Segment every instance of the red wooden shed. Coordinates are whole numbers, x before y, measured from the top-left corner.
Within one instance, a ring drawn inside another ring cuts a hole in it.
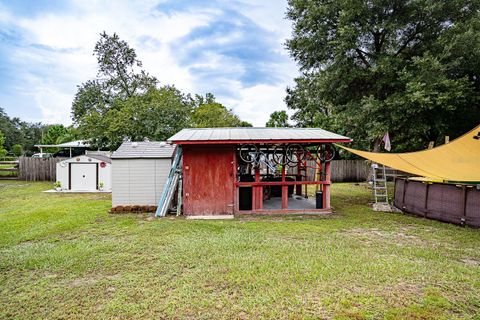
[[[188,216],[202,216],[259,213],[311,213],[331,212],[330,203],[330,161],[334,156],[334,148],[332,143],[351,142],[350,138],[317,128],[204,128],[200,129],[184,129],[170,138],[169,142],[174,143],[183,149],[182,171],[183,179],[183,213]],[[303,193],[302,186],[316,185],[318,190],[316,202],[307,198],[307,192]],[[315,168],[315,178],[308,178],[306,172]]]

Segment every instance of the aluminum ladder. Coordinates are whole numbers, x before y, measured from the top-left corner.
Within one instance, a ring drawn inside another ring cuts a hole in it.
[[[163,189],[161,197],[160,197],[155,215],[157,217],[164,217],[171,205],[176,188],[180,179],[181,173],[181,164],[182,150],[180,146],[177,146],[173,162],[170,170],[169,175]]]
[[[373,192],[375,200],[375,203],[388,204],[388,196],[387,181],[386,170],[384,165],[379,165],[375,163],[371,165],[373,170],[372,174],[373,188]]]

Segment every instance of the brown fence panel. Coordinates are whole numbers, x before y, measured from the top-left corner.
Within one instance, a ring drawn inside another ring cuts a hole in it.
[[[356,182],[367,181],[369,174],[369,167],[368,163],[364,160],[333,160],[331,163],[331,181],[336,182]],[[308,180],[315,180],[315,168],[314,170],[316,164],[314,160],[307,160],[307,176]],[[296,168],[290,166],[287,172],[291,174],[296,172]]]
[[[19,180],[36,181],[55,181],[56,175],[56,163],[68,158],[39,158],[19,157]]]
[[[331,164],[331,180],[334,182],[356,182],[365,181],[368,179],[369,171],[369,167],[368,163],[364,160],[333,160]]]
[[[451,223],[476,227],[480,227],[480,190],[474,186],[468,185],[460,185],[441,183],[427,183],[403,179],[395,179],[395,198],[394,203],[396,207],[406,212],[432,219]]]

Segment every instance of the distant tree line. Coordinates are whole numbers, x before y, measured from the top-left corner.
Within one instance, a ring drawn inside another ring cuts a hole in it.
[[[33,145],[40,144],[57,144],[78,139],[80,135],[74,127],[66,127],[62,125],[51,125],[39,123],[31,123],[23,121],[16,117],[11,118],[5,113],[4,109],[0,107],[0,157],[9,156],[31,155],[39,150]],[[56,151],[56,149],[51,149],[47,151]]]
[[[34,144],[56,144],[73,140],[78,136],[77,130],[72,127],[66,127],[62,125],[50,125],[39,123],[32,123],[23,121],[16,117],[11,118],[5,113],[4,109],[0,107],[0,157],[11,156],[30,155],[38,151]]]

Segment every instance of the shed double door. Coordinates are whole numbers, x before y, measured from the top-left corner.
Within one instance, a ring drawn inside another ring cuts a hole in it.
[[[97,190],[98,181],[98,174],[97,176],[98,168],[98,163],[70,163],[70,190],[75,190],[86,191]]]
[[[235,151],[233,146],[207,146],[185,146],[183,154],[184,187],[183,191],[184,207],[184,213],[187,215],[230,215],[234,213],[234,159]]]

